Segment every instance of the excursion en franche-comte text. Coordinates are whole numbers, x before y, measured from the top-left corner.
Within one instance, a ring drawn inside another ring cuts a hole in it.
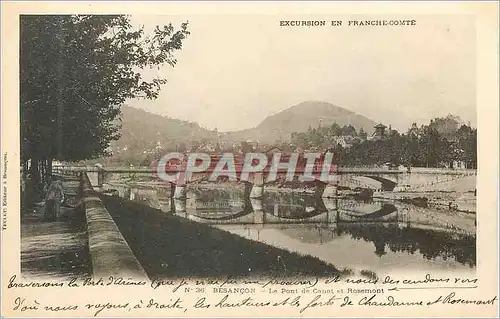
[[[404,27],[409,26],[416,26],[418,22],[414,19],[390,19],[386,20],[374,19],[369,19],[365,20],[299,20],[279,20],[279,27],[340,27],[344,26],[351,27],[385,27],[400,26]]]

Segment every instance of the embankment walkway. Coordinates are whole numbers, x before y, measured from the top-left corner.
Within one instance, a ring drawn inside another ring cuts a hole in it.
[[[95,193],[86,174],[75,175],[56,175],[56,179],[62,180],[65,197],[65,203],[61,208],[61,214],[56,221],[48,221],[44,216],[45,207],[43,202],[34,205],[33,209],[22,214],[21,225],[21,277],[39,278],[62,277],[70,278],[79,277],[131,276],[147,280],[147,276],[141,265],[137,260],[101,200]]]
[[[42,278],[53,277],[64,277],[87,276],[91,273],[91,264],[88,252],[86,226],[84,212],[81,207],[71,207],[62,204],[61,214],[57,221],[47,221],[44,217],[44,203],[35,204],[34,208],[21,215],[21,276]],[[56,178],[62,180],[65,197],[69,203],[78,203],[80,182],[77,176],[56,176]]]

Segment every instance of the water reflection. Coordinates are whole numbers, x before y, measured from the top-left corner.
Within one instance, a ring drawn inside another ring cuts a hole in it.
[[[470,215],[431,210],[410,205],[387,201],[358,201],[351,199],[318,199],[311,195],[284,193],[267,193],[262,200],[252,199],[244,199],[244,190],[239,188],[229,189],[190,189],[186,200],[170,199],[171,189],[143,189],[113,186],[121,196],[197,222],[204,223],[246,238],[289,250],[314,256],[338,266],[356,269],[368,269],[381,272],[405,268],[423,270],[455,269],[459,268],[472,269],[476,267],[476,254],[475,217]]]

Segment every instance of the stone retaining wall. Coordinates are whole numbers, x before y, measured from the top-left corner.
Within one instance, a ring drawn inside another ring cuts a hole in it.
[[[146,273],[126,242],[114,221],[100,199],[94,191],[86,173],[81,173],[80,177],[86,216],[89,241],[89,249],[92,262],[93,272],[94,278],[114,276],[129,277],[147,280],[148,278]]]

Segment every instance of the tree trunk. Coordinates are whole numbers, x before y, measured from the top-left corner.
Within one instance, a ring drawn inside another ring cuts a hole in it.
[[[52,158],[48,158],[47,161],[47,172],[48,176],[52,176],[52,168],[53,160]]]
[[[23,161],[22,163],[23,171],[23,178],[25,178],[28,171],[28,163],[27,161]]]
[[[40,177],[39,164],[38,159],[31,158],[30,175],[30,183],[29,187],[31,192],[30,199],[32,201],[34,197],[42,195],[41,194],[40,183]]]
[[[46,164],[45,160],[41,160],[43,161],[40,161],[40,165],[41,177],[42,182],[44,185],[47,181],[46,168],[45,164]]]
[[[39,168],[38,161],[37,159],[33,159],[32,157],[31,162],[30,171],[31,179],[35,182],[39,182],[40,178]]]
[[[64,106],[63,102],[64,74],[64,59],[65,57],[62,50],[57,50],[58,56],[57,55],[56,72],[56,94],[57,120],[56,118],[57,130],[56,134],[57,142],[57,159],[60,160],[63,154],[63,124]],[[56,47],[60,48],[64,47],[64,40],[63,35],[64,35],[61,24],[58,20],[57,28],[58,26],[58,32],[56,35],[57,42],[56,43]]]

